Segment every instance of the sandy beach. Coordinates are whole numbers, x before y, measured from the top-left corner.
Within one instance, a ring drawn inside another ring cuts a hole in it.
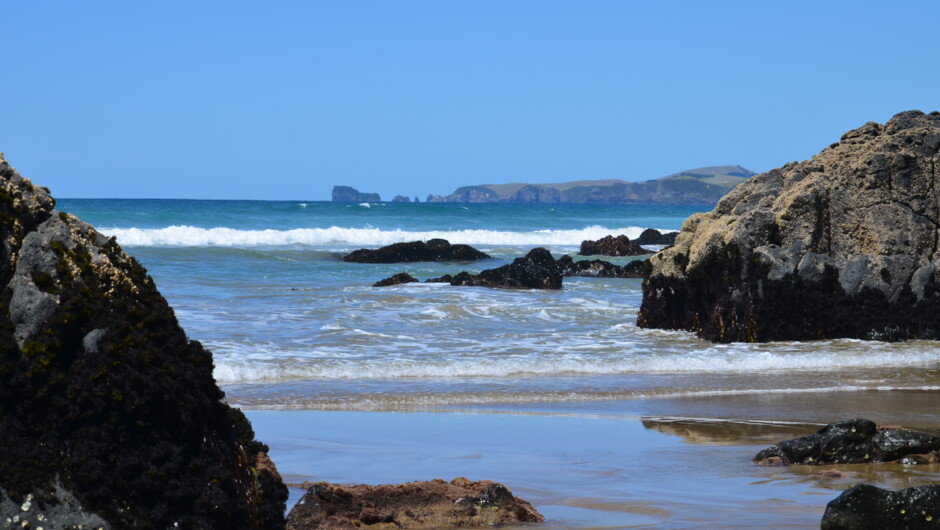
[[[760,467],[750,460],[757,451],[778,441],[811,433],[824,423],[851,417],[866,417],[881,423],[899,424],[937,433],[940,423],[933,414],[940,400],[934,392],[864,391],[695,396],[682,398],[513,405],[464,406],[416,411],[393,410],[374,412],[297,410],[291,411],[247,410],[258,436],[271,446],[271,454],[287,482],[320,481],[380,484],[462,476],[499,481],[530,502],[546,517],[545,528],[722,527],[755,528],[817,527],[826,504],[842,490],[862,481],[893,489],[940,481],[940,466],[862,465]],[[303,490],[293,487],[289,506],[298,500]]]

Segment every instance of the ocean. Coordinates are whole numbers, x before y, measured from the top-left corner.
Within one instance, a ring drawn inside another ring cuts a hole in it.
[[[709,206],[516,205],[167,200],[59,199],[57,209],[74,214],[116,240],[149,270],[190,338],[200,341],[213,352],[216,378],[230,403],[245,410],[288,483],[308,480],[377,483],[467,476],[502,481],[547,516],[550,528],[817,526],[826,501],[861,480],[892,488],[940,481],[939,466],[840,467],[843,478],[820,476],[813,467],[762,468],[749,461],[756,451],[779,440],[811,433],[825,423],[854,417],[939,431],[940,343],[921,341],[893,343],[844,340],[712,345],[687,332],[639,329],[635,324],[643,293],[640,279],[565,278],[562,291],[507,290],[420,283],[381,288],[370,285],[403,270],[421,279],[498,267],[536,247],[546,247],[557,257],[576,253],[582,240],[620,234],[635,238],[643,229],[678,230],[685,218]],[[474,245],[493,259],[470,263],[354,264],[338,257],[356,249],[433,238]],[[291,490],[294,503],[304,491],[296,484]],[[604,258],[620,264],[634,258]]]
[[[581,241],[619,233],[635,239],[643,229],[677,230],[686,217],[708,206],[506,205],[164,200],[63,200],[58,201],[58,208],[78,216],[118,242],[147,268],[190,337],[200,341],[215,354],[215,375],[233,404],[247,408],[378,410],[475,403],[595,400],[716,393],[835,391],[875,388],[935,389],[932,376],[913,376],[940,360],[935,343],[917,342],[895,344],[848,340],[762,344],[713,345],[684,332],[639,329],[634,323],[642,299],[640,279],[565,278],[562,292],[455,287],[444,284],[415,284],[382,288],[370,287],[374,282],[405,270],[421,280],[466,270],[473,272],[502,265],[540,245],[558,256],[577,253]],[[342,262],[339,256],[352,250],[433,237],[473,245],[493,256],[492,260],[474,263],[360,264]],[[633,258],[605,258],[620,264]]]

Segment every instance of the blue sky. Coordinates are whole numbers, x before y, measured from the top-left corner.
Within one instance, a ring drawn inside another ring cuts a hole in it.
[[[849,129],[911,109],[940,110],[940,72],[935,25],[940,18],[940,2],[770,2],[494,1],[470,2],[367,1],[303,2],[3,2],[0,41],[1,102],[0,150],[21,173],[61,197],[217,198],[327,200],[335,183],[381,193],[383,198],[448,193],[459,185],[617,178],[643,180],[699,166],[739,164],[759,172],[814,155]]]

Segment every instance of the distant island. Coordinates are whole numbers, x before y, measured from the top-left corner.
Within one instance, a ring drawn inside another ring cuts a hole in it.
[[[693,169],[642,182],[629,182],[617,179],[601,180],[585,180],[560,183],[535,184],[517,183],[458,187],[451,195],[428,195],[427,202],[542,204],[713,204],[738,184],[757,173],[740,166],[712,166]]]
[[[332,202],[355,202],[359,203],[368,202],[381,202],[381,196],[377,193],[372,193],[360,192],[356,189],[349,186],[334,186],[332,192]],[[396,195],[391,202],[400,203],[409,203],[413,201],[408,197],[400,195]],[[420,202],[418,197],[415,197],[413,202],[417,203]]]
[[[740,166],[710,166],[683,171],[656,179],[639,182],[629,182],[617,179],[599,180],[583,180],[560,183],[530,184],[523,183],[491,184],[458,187],[453,193],[445,195],[428,195],[426,203],[499,203],[522,204],[663,204],[682,205],[714,204],[738,184],[757,173]],[[363,193],[349,186],[334,186],[332,193],[332,202],[381,202],[379,193]],[[397,195],[392,202],[412,202],[408,197]],[[414,202],[420,202],[416,196]]]

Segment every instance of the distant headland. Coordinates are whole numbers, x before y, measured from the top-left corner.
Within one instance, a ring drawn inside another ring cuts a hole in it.
[[[559,183],[531,184],[524,183],[492,184],[459,187],[453,193],[445,195],[428,195],[426,202],[439,203],[490,203],[537,204],[714,204],[738,184],[757,173],[740,166],[710,166],[683,171],[656,179],[639,182],[629,182],[617,179],[599,180],[583,180]],[[381,200],[376,193],[361,193],[349,186],[334,186],[333,202],[377,202]],[[411,202],[407,197],[396,196],[394,202]],[[413,202],[419,202],[417,196]]]

